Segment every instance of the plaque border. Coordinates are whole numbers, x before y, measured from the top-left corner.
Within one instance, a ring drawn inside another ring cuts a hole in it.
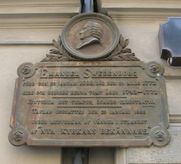
[[[81,61],[77,62],[73,61],[66,61],[62,62],[58,62],[52,63],[50,62],[38,63],[34,65],[30,63],[25,63],[21,65],[18,69],[18,73],[19,77],[16,81],[14,96],[13,103],[13,108],[10,121],[10,126],[12,130],[9,134],[9,140],[12,145],[16,146],[20,146],[25,144],[33,146],[48,146],[71,147],[112,147],[125,147],[146,146],[150,146],[153,144],[159,147],[164,146],[168,144],[170,140],[170,135],[167,130],[169,126],[168,121],[168,107],[166,91],[166,86],[164,80],[163,74],[164,72],[163,67],[155,62],[151,62],[146,64],[140,61],[134,61],[136,62],[128,61],[123,62],[109,61],[101,61],[89,62]],[[79,67],[83,66],[92,67],[98,66],[103,67],[109,67],[108,63],[115,63],[110,67],[141,67],[146,74],[151,77],[158,79],[162,87],[161,88],[162,106],[160,118],[160,122],[157,126],[153,127],[150,133],[146,138],[140,139],[38,139],[32,138],[28,131],[26,130],[25,126],[18,122],[18,116],[16,112],[17,108],[18,92],[19,85],[21,80],[28,78],[34,75],[34,72],[39,68],[47,66],[52,67],[73,67],[71,66]],[[25,68],[31,69],[29,70],[25,70],[29,73],[24,75],[19,73]]]

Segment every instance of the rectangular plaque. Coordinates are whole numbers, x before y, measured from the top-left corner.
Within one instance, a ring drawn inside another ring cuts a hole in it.
[[[158,64],[153,63],[145,64],[139,61],[129,62],[104,61],[88,62],[67,61],[63,62],[41,62],[34,65],[27,63],[21,65],[18,69],[18,77],[16,84],[12,115],[11,118],[11,126],[12,130],[9,135],[9,139],[12,144],[17,146],[25,144],[36,146],[59,146],[63,147],[68,146],[77,146],[81,147],[88,146],[119,146],[123,147],[134,146],[148,146],[152,144],[159,146],[167,144],[169,140],[169,135],[167,131],[168,123],[168,114],[166,94],[164,78],[160,72]]]

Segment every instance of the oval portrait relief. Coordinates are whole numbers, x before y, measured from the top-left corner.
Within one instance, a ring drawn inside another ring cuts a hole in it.
[[[115,49],[118,44],[119,40],[119,31],[117,27],[111,19],[111,18],[101,14],[93,13],[95,14],[81,14],[72,18],[70,22],[66,25],[62,33],[61,40],[62,38],[62,43],[65,49],[69,52],[71,56],[81,59],[88,60],[98,59],[109,56],[114,49]]]

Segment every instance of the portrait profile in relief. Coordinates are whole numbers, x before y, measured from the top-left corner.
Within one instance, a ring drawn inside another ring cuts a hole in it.
[[[76,49],[78,49],[79,50],[92,44],[101,44],[101,40],[103,36],[103,32],[101,24],[98,23],[94,21],[88,21],[84,26],[80,32],[79,31],[79,35],[80,41],[76,47]]]

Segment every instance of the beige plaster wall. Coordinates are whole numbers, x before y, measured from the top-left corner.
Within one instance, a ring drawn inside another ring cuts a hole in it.
[[[14,83],[17,76],[15,71],[19,65],[25,62],[30,62],[35,63],[41,60],[51,47],[51,40],[57,38],[61,31],[63,26],[72,16],[76,14],[79,10],[77,0],[71,0],[67,1],[61,0],[32,0],[28,1],[20,0],[0,0],[0,72],[1,76],[0,83],[0,118],[1,122],[0,127],[0,163],[31,164],[61,164],[61,148],[31,148],[26,146],[17,148],[9,144],[7,137],[10,130],[9,126],[9,121],[11,110],[14,87]],[[146,62],[153,61],[153,60],[163,64],[165,67],[165,73],[168,97],[169,109],[171,116],[171,124],[170,131],[172,135],[172,139],[170,145],[161,149],[153,147],[149,148],[134,148],[124,149],[118,148],[115,154],[115,164],[140,163],[181,163],[181,109],[180,105],[181,95],[181,68],[177,68],[169,67],[165,61],[161,60],[159,56],[158,37],[159,24],[165,22],[168,16],[179,16],[181,12],[181,0],[146,0],[148,1],[138,0],[133,1],[113,0],[114,1],[103,0],[103,6],[108,8],[110,14],[115,21],[124,37],[130,39],[130,43],[129,47],[135,52],[137,57]],[[91,154],[95,161],[91,158],[90,163],[95,164],[98,159],[110,150],[98,149],[94,149]],[[106,159],[100,162],[107,164],[109,160]]]

